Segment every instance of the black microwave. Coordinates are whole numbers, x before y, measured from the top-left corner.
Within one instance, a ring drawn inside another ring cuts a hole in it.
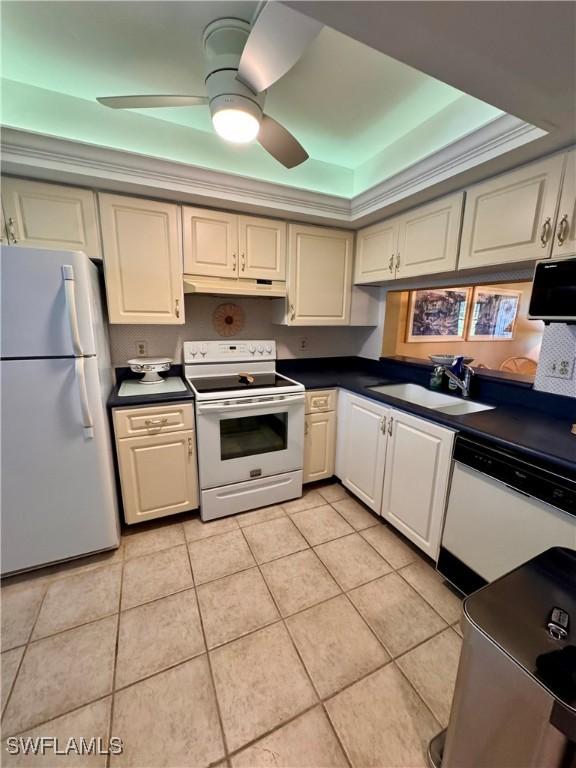
[[[532,319],[540,319],[547,323],[554,322],[576,323],[576,258],[564,259],[538,262],[535,269],[528,315]]]

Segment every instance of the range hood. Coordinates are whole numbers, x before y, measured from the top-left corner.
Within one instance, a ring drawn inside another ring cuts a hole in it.
[[[280,298],[286,296],[286,283],[282,281],[273,281],[239,278],[219,278],[215,277],[185,274],[183,278],[184,286],[184,293],[208,294],[219,296],[240,296],[255,297]]]

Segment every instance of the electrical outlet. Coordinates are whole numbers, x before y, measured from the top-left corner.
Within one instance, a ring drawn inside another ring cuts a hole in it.
[[[309,347],[309,341],[307,337],[303,336],[298,338],[298,351],[303,352],[308,351]]]
[[[569,359],[567,358],[559,358],[552,360],[547,364],[546,371],[546,376],[568,380],[573,379],[574,363],[574,358]]]
[[[136,348],[136,352],[138,357],[142,357],[147,356],[147,351],[148,347],[146,341],[137,341],[135,344]]]

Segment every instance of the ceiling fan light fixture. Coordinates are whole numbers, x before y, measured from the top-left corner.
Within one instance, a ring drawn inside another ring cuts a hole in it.
[[[242,144],[249,143],[257,138],[260,127],[260,121],[252,114],[242,109],[232,108],[225,108],[217,111],[213,114],[212,119],[215,131],[219,136],[225,140],[233,143]]]

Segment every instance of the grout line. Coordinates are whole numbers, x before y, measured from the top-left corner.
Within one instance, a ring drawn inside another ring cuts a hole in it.
[[[125,563],[123,561],[120,576],[120,585],[118,597],[118,610],[116,628],[116,638],[114,652],[113,672],[112,676],[111,695],[110,714],[108,728],[108,738],[112,735],[113,720],[114,712],[116,679],[120,632],[121,610],[123,586],[124,568]],[[106,768],[110,768],[111,756],[109,752],[106,757]]]
[[[220,703],[218,695],[212,663],[208,646],[204,623],[196,586],[194,588],[197,609],[205,650],[207,663],[215,701],[223,748],[225,761],[229,765],[228,757],[229,751],[223,720]],[[196,581],[189,548],[187,545],[188,560],[194,585],[196,585]]]
[[[31,641],[31,639],[41,612],[44,605],[50,584],[47,584],[31,627],[24,648],[22,655],[7,698],[2,711],[2,720],[3,720],[11,698],[25,658]]]

